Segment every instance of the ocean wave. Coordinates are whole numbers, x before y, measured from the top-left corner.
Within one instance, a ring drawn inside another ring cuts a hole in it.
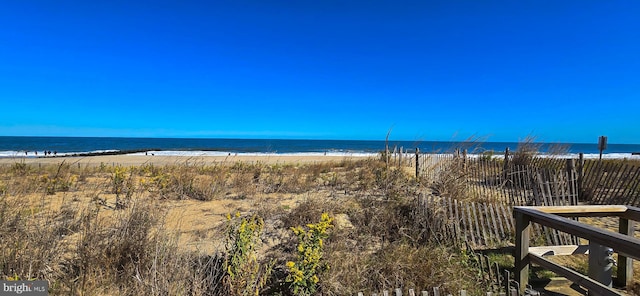
[[[242,153],[219,151],[184,151],[177,150],[173,151],[150,151],[130,153],[124,155],[137,156],[147,155],[162,156],[172,156],[195,157],[200,157],[215,156],[219,157],[228,156],[302,156],[300,157],[309,156],[333,156],[356,157],[367,157],[376,156],[378,153],[356,152],[339,152],[335,151],[329,152],[294,152],[286,153],[264,152],[240,152]]]
[[[379,153],[360,151],[331,150],[326,152],[288,152],[284,153],[272,152],[241,152],[219,151],[211,151],[199,150],[195,151],[179,150],[142,150],[132,151],[110,150],[96,150],[85,152],[68,152],[45,155],[40,151],[37,155],[32,151],[28,151],[25,155],[25,151],[0,151],[0,158],[29,158],[50,157],[91,156],[109,155],[140,156],[148,155],[159,156],[194,157],[213,157],[236,156],[259,156],[257,157],[282,156],[317,157],[325,156],[340,157],[376,157]],[[629,159],[640,160],[640,155],[634,155],[631,153],[603,153],[602,159]],[[567,153],[565,154],[538,154],[537,156],[545,158],[559,158],[566,159],[570,158],[579,159],[579,153]],[[502,159],[505,155],[497,153],[490,156],[483,152],[479,154],[468,154],[468,158],[492,157],[490,158]],[[584,159],[597,159],[601,156],[597,153],[591,153],[587,154],[583,154]],[[452,155],[449,153],[427,153],[426,155]],[[412,152],[408,152],[403,155],[410,158],[414,155]]]

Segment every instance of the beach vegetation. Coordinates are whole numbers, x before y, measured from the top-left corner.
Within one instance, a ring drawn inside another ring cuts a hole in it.
[[[273,263],[262,264],[258,262],[257,249],[261,232],[264,226],[264,220],[255,215],[243,219],[238,211],[235,215],[227,214],[228,228],[225,248],[225,255],[224,268],[226,273],[223,281],[229,295],[259,295],[263,290],[272,271]]]
[[[336,162],[294,163],[240,162],[214,163],[188,162],[132,166],[104,163],[87,166],[59,164],[38,166],[25,164],[0,166],[0,278],[49,280],[50,295],[355,295],[359,292],[370,294],[399,287],[420,289],[437,286],[453,293],[465,288],[470,295],[486,295],[485,287],[478,286],[478,267],[469,251],[429,226],[449,223],[441,208],[430,208],[421,213],[416,208],[421,194],[452,197],[462,201],[477,200],[464,181],[472,168],[465,168],[460,160],[452,160],[444,165],[437,176],[414,176],[412,167],[388,164],[384,158],[374,157],[365,159],[346,159]],[[505,268],[512,268],[512,257],[495,255],[490,259]]]
[[[324,240],[329,237],[328,230],[333,227],[333,220],[328,213],[322,213],[319,223],[311,224],[307,224],[306,229],[300,226],[290,228],[298,239],[296,250],[297,252],[295,261],[289,261],[285,264],[288,270],[286,281],[290,285],[290,289],[294,295],[314,295],[317,291],[319,279],[318,275],[323,272],[329,270],[330,266],[321,262],[323,254]]]

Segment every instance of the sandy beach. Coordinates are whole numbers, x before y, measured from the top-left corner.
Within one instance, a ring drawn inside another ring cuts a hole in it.
[[[309,163],[333,161],[340,161],[352,159],[362,159],[368,156],[346,156],[324,155],[288,155],[266,154],[264,155],[240,155],[218,156],[168,156],[146,155],[111,155],[68,157],[54,157],[32,158],[17,157],[13,158],[0,158],[0,165],[13,164],[17,162],[28,164],[58,164],[63,162],[71,164],[78,164],[82,166],[89,165],[115,165],[134,166],[146,164],[162,165],[187,164],[216,164],[227,163],[232,164],[237,162],[262,163],[272,164],[279,163],[295,164],[296,163]]]

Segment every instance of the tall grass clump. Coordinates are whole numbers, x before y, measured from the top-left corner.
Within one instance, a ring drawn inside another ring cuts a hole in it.
[[[435,177],[431,186],[436,195],[440,195],[455,198],[461,200],[467,200],[470,196],[468,189],[468,181],[469,174],[467,170],[465,170],[461,159],[457,158],[448,159],[442,160],[442,163],[438,163],[437,166],[438,173]]]
[[[519,142],[516,151],[513,152],[511,159],[512,165],[525,167],[530,166],[537,155],[538,155],[541,145],[535,142],[535,137],[529,136],[523,140]]]

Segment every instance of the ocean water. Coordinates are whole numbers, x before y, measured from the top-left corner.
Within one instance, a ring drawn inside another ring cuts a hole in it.
[[[212,139],[190,138],[124,138],[102,137],[0,137],[0,157],[42,157],[45,151],[50,151],[58,156],[79,154],[98,153],[144,154],[146,152],[152,152],[157,155],[181,155],[185,156],[243,154],[304,154],[313,155],[317,154],[358,156],[359,155],[374,155],[385,149],[385,141],[351,140],[293,140],[271,139]],[[492,151],[496,155],[501,155],[507,147],[514,152],[520,143],[510,142],[457,142],[435,141],[389,141],[388,146],[400,148],[412,152],[417,148],[423,153],[450,153],[458,149],[465,149],[471,154],[478,154]],[[583,152],[587,158],[597,157],[599,153],[597,144],[571,143],[536,143],[539,152],[553,154],[560,154],[572,157]],[[640,152],[640,144],[609,144],[603,157],[610,158],[640,158],[640,156],[632,156],[632,152]]]

